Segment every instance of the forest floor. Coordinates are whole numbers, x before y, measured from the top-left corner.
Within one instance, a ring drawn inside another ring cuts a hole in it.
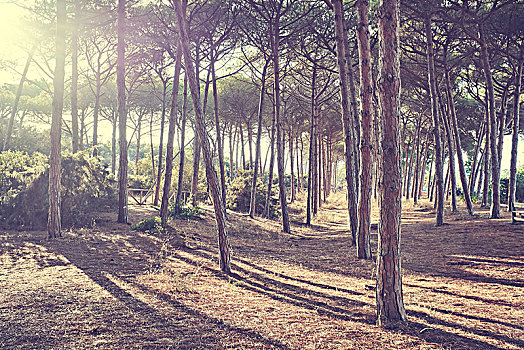
[[[487,211],[476,208],[477,215],[469,217],[464,208],[457,214],[446,213],[446,224],[438,229],[434,225],[434,212],[428,201],[416,206],[404,202],[402,222],[402,258],[404,299],[409,321],[386,331],[375,325],[374,261],[358,260],[346,224],[343,194],[333,195],[320,210],[312,227],[305,227],[301,200],[291,206],[292,234],[281,233],[278,222],[251,218],[244,214],[229,212],[229,233],[233,252],[231,277],[221,274],[217,266],[215,226],[211,208],[205,208],[206,215],[199,221],[172,221],[172,229],[161,234],[150,234],[133,231],[129,225],[116,224],[114,215],[104,215],[95,228],[68,230],[61,239],[47,241],[45,231],[4,231],[0,233],[0,349],[13,349],[330,349],[524,349],[524,225],[513,225],[507,212],[502,219],[489,220]],[[129,217],[134,222],[154,214],[152,208],[133,206]],[[375,254],[377,213],[374,209],[372,244]]]

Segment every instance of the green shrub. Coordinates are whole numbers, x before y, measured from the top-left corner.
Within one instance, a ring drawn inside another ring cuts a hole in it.
[[[114,178],[101,163],[98,158],[89,158],[88,150],[75,154],[67,154],[62,157],[61,190],[61,214],[62,224],[66,227],[91,225],[94,221],[95,217],[94,213],[115,208],[117,200]],[[9,225],[23,225],[31,227],[43,227],[47,224],[48,204],[48,180],[49,174],[46,166],[45,170],[35,175],[27,176],[23,186],[18,186],[15,191],[10,192],[7,199],[0,203],[0,213],[3,223]],[[32,162],[27,164],[40,164],[42,156],[36,153],[32,157]],[[16,164],[20,163],[24,155],[19,155],[11,160]],[[4,168],[10,167],[4,164]],[[28,170],[22,170],[21,174]]]
[[[524,202],[524,167],[518,169],[516,176],[516,201],[521,203]],[[509,176],[500,180],[500,195],[502,203],[508,203],[509,180]]]
[[[139,231],[152,233],[159,232],[162,230],[161,218],[157,216],[154,217],[145,219],[140,221],[132,226],[132,229],[135,230]]]
[[[239,171],[227,190],[227,195],[226,204],[227,208],[236,211],[245,212],[249,212],[250,206],[251,190],[252,178],[253,174],[252,170],[248,170],[244,171]],[[255,210],[257,214],[261,214],[264,210],[267,188],[263,183],[259,176],[257,179],[255,202]],[[274,192],[273,190],[273,195],[270,201],[270,218],[278,218],[278,199],[274,197]],[[271,187],[274,190],[276,186]]]
[[[177,207],[173,201],[168,207],[168,211],[169,217],[177,219],[190,220],[199,220],[205,213],[197,206],[185,205]]]

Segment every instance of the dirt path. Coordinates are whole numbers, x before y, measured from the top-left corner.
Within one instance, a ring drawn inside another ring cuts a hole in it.
[[[45,233],[36,231],[2,232],[0,239],[0,348],[53,349],[137,349],[190,348],[213,349],[232,348],[243,349],[290,348],[295,349],[384,348],[524,349],[524,227],[509,225],[510,219],[488,220],[479,215],[471,219],[463,214],[447,216],[448,225],[438,229],[433,226],[432,213],[423,206],[404,210],[402,240],[405,300],[410,322],[395,330],[382,330],[374,325],[374,262],[357,260],[345,226],[345,211],[339,197],[322,208],[312,228],[302,227],[300,207],[292,206],[294,224],[292,235],[280,233],[278,223],[230,213],[230,238],[234,253],[233,275],[227,277],[218,272],[213,218],[208,212],[203,221],[177,221],[172,224],[178,229],[162,235],[149,235],[132,231],[129,226],[113,224],[110,217],[96,228],[67,231],[63,240],[45,241]],[[134,220],[152,213],[141,207],[132,213]],[[371,244],[376,245],[376,231]]]

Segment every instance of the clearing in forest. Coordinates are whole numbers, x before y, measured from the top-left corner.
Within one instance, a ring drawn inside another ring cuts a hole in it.
[[[159,349],[163,348],[238,349],[442,349],[524,349],[524,267],[523,226],[511,225],[508,213],[500,220],[487,220],[487,213],[477,208],[478,215],[470,217],[465,214],[447,215],[445,226],[434,227],[434,212],[427,202],[414,208],[405,202],[402,221],[402,259],[404,296],[409,322],[400,328],[385,330],[375,325],[374,262],[356,259],[355,248],[351,246],[342,194],[336,194],[321,209],[312,228],[303,226],[303,208],[291,205],[292,234],[282,234],[279,223],[231,212],[228,217],[233,256],[232,275],[228,277],[218,271],[215,226],[211,208],[205,208],[206,215],[199,221],[174,220],[169,232],[150,234],[134,231],[127,225],[115,224],[111,215],[91,229],[70,230],[62,239],[47,241],[45,231],[2,231],[0,245],[0,348],[5,349],[75,349]],[[153,215],[154,211],[136,206],[130,211],[133,221]],[[376,230],[372,232],[372,247],[376,250]]]

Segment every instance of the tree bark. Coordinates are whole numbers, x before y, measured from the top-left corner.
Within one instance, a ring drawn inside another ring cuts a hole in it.
[[[48,192],[49,202],[48,223],[47,227],[49,240],[61,236],[61,128],[63,107],[65,68],[65,37],[67,16],[65,0],[57,0],[56,4],[57,14],[55,64],[53,87],[54,87],[52,120],[50,136],[51,140],[51,149],[49,161],[49,185]]]
[[[75,15],[72,26],[71,51],[71,114],[72,122],[71,120],[72,144],[72,152],[75,153],[79,151],[78,126],[78,36],[79,18],[81,10],[81,1],[75,1]]]
[[[180,148],[179,169],[177,185],[177,190],[175,200],[175,210],[179,211],[181,207],[181,201],[183,189],[183,178],[185,162],[185,134],[187,114],[187,76],[184,76],[183,104],[182,109],[182,116],[180,138],[180,142],[181,146]]]
[[[380,76],[378,85],[382,115],[382,149],[383,153],[382,162],[380,215],[377,258],[377,281],[376,285],[377,325],[385,327],[397,321],[406,321],[407,317],[403,301],[400,254],[401,208],[401,188],[402,184],[401,169],[401,156],[399,127],[400,115],[400,77],[399,50],[399,9],[397,0],[381,0],[379,12],[379,38]]]
[[[441,111],[443,122],[445,127],[447,144],[448,149],[449,163],[448,167],[449,169],[449,174],[451,185],[451,195],[452,193],[451,205],[452,213],[456,213],[458,211],[457,207],[456,190],[456,181],[455,158],[455,151],[453,143],[453,139],[454,137],[450,125],[449,116],[446,112],[440,97],[439,96],[439,100],[441,104]]]
[[[270,146],[269,145],[270,153],[270,160],[269,165],[268,182],[267,191],[265,201],[264,213],[264,217],[270,218],[270,205],[272,190],[273,177],[274,169],[274,149],[275,141],[276,125],[275,110],[273,110]]]
[[[267,60],[263,68],[261,80],[261,88],[259,97],[258,114],[258,126],[256,142],[256,146],[255,163],[251,188],[250,203],[249,216],[254,219],[256,212],[256,187],[258,175],[259,167],[259,163],[258,159],[261,158],[261,142],[263,123],[263,106],[265,94],[266,72],[270,61]]]
[[[372,172],[372,154],[373,144],[371,132],[372,128],[371,103],[372,97],[371,64],[371,58],[369,38],[369,0],[357,0],[356,7],[358,19],[357,30],[358,47],[359,51],[360,83],[360,102],[361,138],[361,162],[360,183],[359,218],[359,228],[357,240],[357,257],[363,259],[372,259],[370,240],[371,208]]]
[[[492,189],[491,218],[500,218],[500,167],[497,146],[497,123],[495,111],[495,103],[493,81],[485,37],[482,26],[479,26],[479,40],[481,51],[480,55],[483,67],[484,74],[486,82],[486,86],[488,109],[488,113],[490,126],[489,130],[490,134],[491,169]]]
[[[429,15],[425,20],[425,29],[427,48],[428,81],[430,89],[430,96],[431,102],[434,133],[435,172],[435,177],[437,194],[436,199],[436,226],[441,226],[444,222],[444,193],[443,180],[444,176],[443,171],[443,158],[440,131],[440,120],[438,112],[437,90],[436,85],[435,69],[433,45],[433,36],[431,26],[431,18]]]
[[[112,125],[112,131],[111,152],[111,170],[112,174],[116,174],[116,136],[118,120],[115,114],[115,110],[113,108],[112,110],[112,121],[111,119]]]
[[[17,90],[11,112],[10,118],[9,120],[3,147],[2,151],[6,151],[9,147],[11,137],[15,118],[18,111],[18,106],[21,96],[28,71],[34,52],[37,46],[38,45],[34,44],[29,54],[25,64],[24,68]]]
[[[274,78],[274,104],[276,124],[276,135],[277,157],[277,164],[279,184],[279,193],[281,209],[282,224],[283,232],[287,233],[291,232],[289,221],[289,216],[287,206],[286,189],[284,179],[284,146],[283,131],[284,129],[283,122],[280,115],[280,75],[279,50],[280,30],[279,17],[277,16],[273,30],[270,38],[273,58]]]
[[[513,114],[512,143],[510,165],[510,173],[508,195],[508,210],[510,211],[515,210],[516,194],[517,158],[518,160],[518,134],[520,121],[519,118],[520,93],[523,69],[524,61],[524,45],[521,44],[517,73],[515,77],[515,87],[513,99]]]
[[[118,11],[117,30],[118,34],[117,51],[117,90],[119,129],[119,159],[118,184],[119,188],[118,223],[128,223],[128,149],[126,137],[126,133],[127,125],[126,121],[127,117],[126,105],[125,72],[125,0],[118,0]]]
[[[352,135],[352,118],[348,98],[349,94],[346,62],[344,60],[344,41],[343,12],[342,0],[334,0],[333,4],[335,15],[334,15],[336,39],[337,63],[339,72],[340,84],[343,129],[345,153],[346,177],[348,204],[349,224],[351,229],[352,239],[352,244],[355,244],[358,230],[357,196],[355,179],[358,177],[355,167],[354,135]]]
[[[292,204],[295,200],[295,183],[294,162],[294,155],[293,140],[294,140],[292,131],[292,127],[291,126],[289,133],[289,153],[290,157],[291,177],[291,197],[290,201]]]
[[[167,225],[168,219],[168,212],[169,200],[171,189],[173,162],[174,137],[175,135],[177,111],[179,83],[181,68],[182,49],[180,43],[177,44],[175,67],[173,78],[173,83],[171,99],[171,106],[169,116],[169,123],[167,139],[165,170],[163,192],[162,196],[160,213],[162,225]],[[184,146],[183,141],[181,144],[181,153]],[[181,136],[183,140],[184,133]]]
[[[226,206],[226,186],[225,175],[224,154],[221,131],[220,128],[219,110],[218,99],[218,92],[216,83],[215,64],[215,58],[213,50],[214,47],[212,43],[211,47],[211,51],[210,55],[211,59],[210,65],[212,78],[214,109],[215,124],[216,136],[217,140],[216,140],[219,163],[220,179],[220,185],[222,196],[223,203],[224,209]]]
[[[165,124],[166,106],[167,84],[167,80],[163,82],[163,88],[161,118],[159,147],[158,162],[158,168],[156,182],[155,195],[153,205],[157,206],[160,199],[160,191],[162,175],[163,155],[163,145]]]
[[[469,215],[473,215],[474,213],[469,189],[467,180],[462,151],[462,146],[459,132],[453,95],[451,89],[449,70],[447,64],[448,54],[447,49],[447,45],[445,45],[444,60],[444,70],[445,86],[448,105],[448,109],[450,113],[451,122],[453,130],[454,138],[457,154],[461,184],[462,184],[463,193]],[[470,175],[473,176],[473,171]]]
[[[174,0],[176,13],[176,18],[181,36],[181,41],[186,73],[192,98],[195,116],[196,130],[200,137],[202,152],[206,168],[206,174],[210,192],[214,208],[218,234],[219,258],[219,265],[222,272],[230,274],[230,248],[227,233],[225,211],[218,183],[218,178],[213,165],[209,142],[206,133],[204,117],[200,101],[199,86],[193,65],[193,61],[190,53],[188,32],[187,31],[187,24],[180,0]]]

